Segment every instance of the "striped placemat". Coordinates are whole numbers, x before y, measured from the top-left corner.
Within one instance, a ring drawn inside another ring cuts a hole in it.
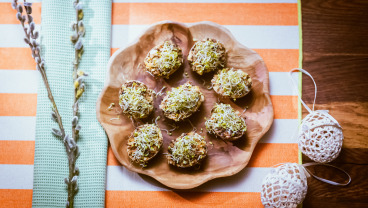
[[[228,28],[241,43],[257,51],[264,59],[270,72],[270,90],[275,112],[275,120],[270,130],[258,144],[248,166],[236,176],[213,180],[191,191],[175,191],[168,189],[150,178],[133,173],[120,166],[114,157],[110,147],[108,152],[106,194],[106,207],[218,207],[262,207],[259,194],[261,181],[271,166],[284,162],[298,162],[298,151],[296,142],[293,138],[298,125],[298,102],[296,94],[291,88],[287,73],[291,68],[298,67],[299,59],[298,5],[296,0],[173,0],[113,0],[112,9],[112,34],[111,53],[125,46],[151,24],[158,21],[170,20],[188,23],[207,20],[216,22]],[[11,7],[10,0],[0,0],[0,164],[0,207],[31,207],[32,195],[35,134],[35,121],[37,101],[38,75],[30,51],[22,41],[23,32],[15,17],[15,12]],[[41,2],[33,4],[35,24],[41,24]]]

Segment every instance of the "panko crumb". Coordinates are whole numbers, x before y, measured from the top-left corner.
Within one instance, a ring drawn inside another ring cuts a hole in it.
[[[154,95],[154,91],[148,88],[144,83],[134,80],[133,81],[129,81],[123,84],[121,89],[119,93],[119,104],[124,113],[130,116],[135,119],[142,119],[148,117],[154,109],[153,105]]]
[[[146,124],[144,125],[138,126],[130,136],[128,140],[127,149],[128,155],[131,161],[140,165],[144,167],[147,165],[148,161],[152,159],[160,150],[162,146],[163,142],[163,137],[161,131],[157,125],[153,124]]]
[[[222,43],[214,39],[208,38],[202,41],[197,41],[190,51],[188,56],[188,60],[191,66],[191,69],[200,75],[210,72],[215,71],[221,68],[225,67],[226,57],[226,50]]]
[[[168,148],[168,152],[167,156],[168,162],[171,165],[182,168],[187,168],[195,166],[199,166],[204,159],[207,155],[207,144],[204,138],[200,135],[194,132],[184,133],[179,137],[174,140],[172,140]]]
[[[145,66],[146,71],[150,73],[150,74],[154,76],[168,78],[172,74],[182,65],[183,61],[183,56],[182,51],[179,46],[175,45],[170,41],[165,41],[163,44],[155,46],[154,48],[150,50],[148,54],[144,60]]]
[[[232,98],[233,99],[237,99],[243,97],[248,94],[251,90],[252,84],[252,80],[250,76],[245,72],[239,69],[239,70],[225,68],[221,70],[212,78],[214,79],[211,80],[214,91],[218,94],[224,97]]]
[[[189,82],[188,82],[176,88],[172,88],[167,94],[164,98],[160,105],[160,109],[164,112],[164,116],[175,121],[180,121],[191,116],[193,113],[197,111],[204,100],[204,96],[200,90],[198,86],[194,86]]]
[[[241,137],[246,133],[247,127],[245,121],[245,119],[241,117],[239,112],[234,110],[229,104],[224,104],[215,104],[211,112],[211,116],[205,123],[206,128],[208,132],[214,134],[227,141],[232,141],[237,139]]]

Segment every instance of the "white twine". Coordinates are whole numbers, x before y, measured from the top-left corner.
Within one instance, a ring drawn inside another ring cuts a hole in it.
[[[316,179],[326,183],[329,184],[337,186],[346,186],[350,184],[351,182],[351,176],[344,170],[333,165],[320,163],[312,162],[310,163],[306,163],[299,166],[304,170],[304,171],[308,173],[308,174],[307,177],[311,177],[309,175],[313,176]],[[314,174],[309,170],[305,167],[309,167],[307,166],[325,166],[334,168],[342,172],[346,175],[348,176],[348,182],[344,183],[340,183],[333,181],[317,176]]]
[[[313,113],[311,112],[315,110],[314,109],[316,99],[317,91],[317,87],[314,79],[310,74],[310,73],[303,69],[299,68],[294,68],[289,72],[289,76],[292,81],[294,87],[298,95],[298,98],[306,109],[307,109],[309,113]],[[298,87],[295,81],[292,76],[292,74],[294,71],[298,71],[303,73],[310,77],[312,80],[314,84],[315,88],[315,94],[313,104],[312,110],[308,107],[302,99],[298,89]]]
[[[329,164],[322,163],[310,162],[311,163],[300,164],[296,164],[299,166],[300,172],[301,173],[303,177],[310,178],[311,176],[318,180],[319,180],[328,184],[334,185],[337,186],[347,186],[351,181],[351,176],[344,170],[333,165]],[[344,173],[348,178],[349,179],[348,182],[344,183],[340,183],[333,181],[314,175],[309,169],[305,168],[311,166],[322,166],[331,167],[336,169]],[[270,167],[275,168],[276,168],[283,165],[294,164],[292,163],[279,163],[272,166]],[[272,174],[274,171],[274,169],[272,169],[271,172]]]
[[[294,90],[297,92],[298,98],[303,105],[308,111],[310,113],[314,111],[314,107],[317,93],[317,87],[314,79],[310,74],[310,73],[303,69],[299,68],[294,68],[289,71],[289,78],[291,79],[293,86]],[[309,76],[312,80],[314,84],[315,88],[315,95],[312,110],[308,107],[304,101],[303,101],[299,91],[298,86],[293,77],[292,78],[292,73],[296,71],[298,71],[303,73]],[[292,135],[292,138],[298,138],[298,128],[296,128]],[[302,123],[304,120],[303,118]]]
[[[316,111],[314,109],[316,100],[317,92],[317,86],[315,81],[311,74],[305,70],[300,68],[294,68],[289,71],[289,76],[293,84],[293,86],[296,92],[297,92],[298,98],[306,109],[307,109],[310,114]],[[315,87],[315,92],[312,108],[311,110],[307,105],[302,99],[302,98],[298,89],[298,86],[292,76],[293,71],[294,72],[297,71],[301,72],[305,74],[311,78]],[[330,111],[326,110],[322,110],[318,111],[320,112],[333,121],[330,125],[338,127],[342,129],[342,128],[339,124],[332,116],[327,113]],[[304,120],[303,118],[302,122],[302,124]]]

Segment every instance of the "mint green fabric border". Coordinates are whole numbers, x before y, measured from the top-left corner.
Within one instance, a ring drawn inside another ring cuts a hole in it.
[[[299,68],[302,68],[303,56],[303,52],[302,48],[303,44],[302,31],[302,21],[301,0],[298,0],[298,20],[299,38]],[[301,124],[302,118],[302,105],[299,99],[298,102],[298,123]],[[297,72],[299,73],[299,82],[298,87],[300,95],[302,96],[302,74],[301,72]],[[298,150],[298,163],[301,164],[302,164],[302,154],[300,150]]]
[[[75,207],[104,207],[105,203],[106,160],[108,140],[103,129],[97,121],[95,107],[97,98],[104,84],[107,63],[110,56],[111,18],[111,0],[81,0],[84,4],[84,22],[86,29],[86,34],[84,44],[85,51],[79,68],[91,75],[86,80],[86,91],[80,101],[80,123],[82,127],[78,143],[81,154],[76,164],[80,168],[79,185],[79,191],[75,199]],[[48,0],[42,2],[41,44],[43,56],[46,61],[46,69],[48,78],[67,133],[71,134],[72,105],[73,99],[72,62],[74,58],[74,50],[70,40],[71,31],[70,22],[75,21],[76,15],[73,6],[73,0]],[[34,166],[33,207],[65,207],[67,196],[66,186],[63,180],[68,174],[67,156],[62,142],[51,134],[51,128],[58,125],[51,120],[51,106],[42,79],[39,84],[36,125],[35,157]]]

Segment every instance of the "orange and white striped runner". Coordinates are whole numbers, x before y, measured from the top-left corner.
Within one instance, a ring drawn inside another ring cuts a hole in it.
[[[163,20],[170,20],[188,23],[207,20],[216,22],[228,28],[241,43],[257,51],[264,59],[270,72],[270,90],[275,112],[274,124],[257,146],[248,166],[236,176],[213,180],[191,191],[173,191],[161,185],[153,179],[133,173],[120,166],[109,147],[108,154],[106,192],[106,207],[246,207],[262,207],[259,194],[261,181],[272,165],[285,162],[298,162],[298,147],[293,137],[298,125],[298,99],[289,82],[287,71],[298,66],[299,52],[298,6],[296,0],[172,0],[113,0],[112,13],[112,53],[118,49],[125,46],[151,24]],[[10,0],[0,0],[0,189],[0,207],[31,207],[32,196],[35,137],[35,121],[37,100],[38,76],[30,50],[23,42],[23,33],[15,17],[15,12],[11,7]],[[39,0],[33,7],[35,23],[41,24],[41,4]]]

